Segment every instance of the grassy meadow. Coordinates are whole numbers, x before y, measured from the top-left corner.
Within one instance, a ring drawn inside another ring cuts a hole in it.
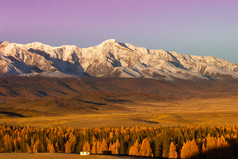
[[[109,103],[106,107],[121,108],[113,110],[107,110],[103,109],[96,113],[88,113],[77,111],[73,111],[69,112],[65,115],[61,115],[51,116],[44,115],[21,117],[16,116],[12,117],[5,114],[1,114],[1,123],[4,123],[18,125],[30,125],[34,127],[42,127],[57,126],[81,128],[108,127],[119,127],[123,126],[127,127],[147,125],[148,126],[157,126],[161,125],[165,126],[178,125],[186,125],[190,124],[201,125],[234,125],[238,124],[238,96],[232,94],[232,96],[205,98],[194,98],[179,100],[153,101],[142,101],[118,103]],[[55,112],[60,111],[60,107],[57,111]],[[22,114],[24,115],[24,111]]]

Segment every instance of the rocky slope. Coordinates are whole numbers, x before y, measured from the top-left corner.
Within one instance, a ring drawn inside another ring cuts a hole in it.
[[[151,50],[141,47],[137,47],[127,43],[120,43],[113,39],[109,39],[100,44],[99,45],[87,48],[80,48],[74,45],[65,45],[58,47],[54,47],[37,42],[26,44],[20,44],[4,42],[0,44],[0,74],[5,75],[13,74],[15,75],[32,76],[37,75],[55,77],[68,77],[77,76],[104,77],[135,78],[149,78],[167,80],[181,79],[188,80],[206,79],[212,80],[238,79],[238,64],[232,64],[225,60],[214,57],[204,57],[200,56],[184,55],[174,52],[169,52],[162,50]]]

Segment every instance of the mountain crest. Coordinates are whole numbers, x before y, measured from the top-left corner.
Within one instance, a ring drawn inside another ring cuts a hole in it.
[[[233,64],[225,60],[214,57],[206,57],[189,55],[185,55],[175,52],[170,52],[162,50],[150,50],[142,47],[138,47],[127,43],[121,43],[113,39],[109,39],[96,46],[87,48],[80,48],[74,45],[64,45],[59,47],[55,47],[37,42],[26,44],[19,44],[4,42],[0,44],[0,74],[12,74],[26,76],[38,75],[51,76],[49,77],[56,76],[57,77],[65,75],[81,76],[102,77],[134,78],[151,78],[161,80],[173,80],[177,79],[190,80],[199,80],[203,79],[212,80],[238,79],[238,64]]]
[[[106,40],[102,43],[117,43],[116,39],[108,39],[109,40]]]
[[[0,42],[0,47],[4,47],[10,44],[8,43],[10,42],[5,41],[4,42]]]

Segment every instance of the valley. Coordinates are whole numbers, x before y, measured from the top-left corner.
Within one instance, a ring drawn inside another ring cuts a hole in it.
[[[221,149],[221,152],[236,156],[236,131],[238,122],[238,84],[237,80],[199,80],[195,81],[181,80],[170,81],[140,78],[108,78],[76,77],[58,78],[37,76],[29,77],[23,76],[5,75],[0,77],[0,125],[4,133],[0,148],[1,152],[24,152],[22,153],[1,153],[0,158],[15,158],[16,156],[20,159],[31,158],[83,158],[138,158],[143,156],[168,157],[172,141],[178,144],[178,152],[177,156],[183,156],[182,152],[187,144],[195,143],[198,151],[204,150],[201,145],[205,143],[208,150],[207,153],[195,153],[193,155],[205,158],[211,154],[218,155],[212,152],[218,149],[219,145],[212,149],[209,148],[209,135],[212,134],[217,143],[221,141],[224,146],[228,145],[229,147]],[[116,144],[116,139],[120,140],[120,149],[113,151],[113,155],[103,156],[101,151],[103,140],[105,145],[104,150],[112,150],[111,143]],[[79,155],[80,151],[85,150],[85,143],[89,142],[88,150],[94,151],[96,155],[92,155],[85,157]],[[17,134],[26,132],[32,135],[21,135],[21,140],[12,139],[17,136],[8,137],[8,129]],[[140,151],[135,153],[131,150],[136,144],[140,137],[144,138],[139,143]],[[150,150],[149,154],[142,153],[144,142],[148,143]],[[82,131],[86,130],[92,133],[89,139]],[[117,136],[110,137],[114,130],[120,130]],[[95,151],[95,141],[100,147]],[[96,140],[92,134],[98,132]],[[56,130],[62,133],[62,136],[58,136]],[[44,153],[53,151],[58,153]],[[219,137],[214,135],[219,132]],[[101,130],[108,132],[103,134]],[[178,129],[182,135],[177,133]],[[49,134],[50,131],[56,134]],[[172,137],[167,137],[172,133]],[[102,139],[102,134],[106,140]],[[52,146],[52,151],[48,148]],[[136,129],[141,131],[133,131]],[[127,135],[123,134],[127,131]],[[186,137],[186,144],[184,142]]]
[[[74,79],[59,79],[43,78],[21,77],[6,77],[1,79],[2,84],[0,88],[2,90],[0,109],[0,113],[1,123],[20,125],[30,125],[34,127],[64,126],[69,127],[119,127],[124,126],[129,127],[146,125],[149,126],[170,126],[194,124],[197,125],[216,125],[237,124],[238,114],[238,96],[237,91],[238,85],[236,81],[219,81],[207,82],[201,81],[195,84],[188,81],[182,81],[168,82],[146,79],[94,79],[90,78]],[[5,82],[8,84],[6,88]]]

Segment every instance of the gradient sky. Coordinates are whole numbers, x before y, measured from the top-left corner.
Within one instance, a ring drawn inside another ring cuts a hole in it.
[[[234,63],[238,63],[238,0],[0,0],[0,41],[6,41],[20,43],[28,43],[38,41],[54,46],[59,46],[65,44],[73,44],[82,47],[87,47],[96,45],[107,39],[113,38],[120,42],[125,42],[151,49],[163,49],[169,51],[175,51],[184,54],[207,56],[214,56],[225,59]]]

